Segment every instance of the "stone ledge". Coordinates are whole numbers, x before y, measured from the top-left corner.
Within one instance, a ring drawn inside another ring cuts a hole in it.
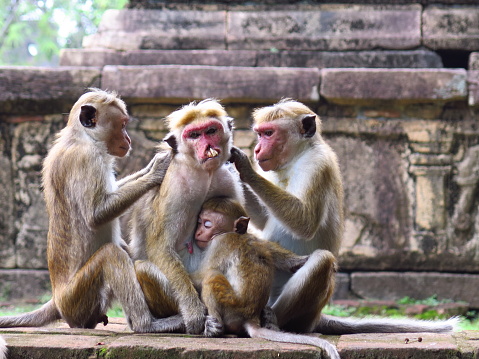
[[[83,94],[87,87],[100,87],[100,69],[89,67],[65,67],[53,68],[10,66],[1,66],[0,71],[0,113],[7,113],[10,115],[22,113],[26,111],[33,112],[32,108],[22,110],[22,104],[28,104],[35,107],[38,107],[39,113],[57,113],[63,111],[68,111],[70,106]]]
[[[351,274],[351,291],[361,298],[372,299],[393,300],[397,300],[406,296],[416,299],[424,299],[434,295],[439,299],[448,299],[467,302],[471,308],[479,308],[479,275],[475,274],[462,274],[426,272],[356,272]]]
[[[425,9],[422,16],[423,23],[422,28],[422,40],[424,45],[433,49],[479,50],[479,7],[448,7],[430,6]]]
[[[230,337],[220,338],[206,338],[201,336],[166,334],[134,334],[126,326],[123,318],[110,318],[110,323],[105,327],[99,326],[93,330],[71,329],[61,322],[46,328],[20,328],[0,329],[9,349],[9,359],[23,358],[28,357],[33,358],[110,357],[118,358],[149,357],[186,358],[196,357],[221,358],[262,358],[267,357],[298,358],[324,358],[320,351],[313,347],[304,345],[272,342],[259,339]],[[479,349],[479,333],[470,331],[447,334],[417,333],[413,334],[364,334],[323,337],[337,346],[342,359],[377,358],[420,358],[425,359],[453,357],[472,358]]]
[[[102,67],[108,65],[191,65],[224,66],[271,67],[341,68],[347,67],[388,68],[442,68],[442,59],[432,51],[424,50],[400,51],[352,51],[338,52],[316,51],[275,51],[233,50],[142,50],[120,51],[105,49],[62,49],[60,57],[60,66],[93,66]]]
[[[467,96],[467,72],[461,69],[335,69],[323,69],[321,73],[322,77],[320,91],[321,96],[325,98],[331,103],[344,104],[370,103],[376,101],[390,101],[408,103],[445,102],[449,101],[464,100]]]
[[[115,89],[125,98],[131,102],[140,99],[145,99],[157,101],[166,100],[170,103],[178,102],[182,103],[197,99],[202,99],[210,97],[221,99],[224,104],[229,101],[252,102],[273,101],[285,97],[291,97],[304,102],[316,101],[319,99],[318,88],[320,80],[320,73],[318,69],[276,68],[221,67],[160,65],[147,67],[131,66],[106,66],[103,71],[102,88]]]

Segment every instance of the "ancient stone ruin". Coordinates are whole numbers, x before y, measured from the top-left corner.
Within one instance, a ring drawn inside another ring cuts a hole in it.
[[[394,0],[332,1],[327,4],[317,1],[131,1],[128,9],[106,11],[97,33],[84,39],[84,48],[63,50],[60,66],[55,68],[0,67],[0,169],[0,297],[6,299],[36,297],[49,289],[45,250],[46,246],[47,218],[42,196],[40,176],[41,164],[56,131],[63,127],[70,107],[88,86],[118,91],[128,104],[131,115],[138,120],[131,124],[134,153],[128,160],[119,161],[119,177],[143,166],[153,153],[155,144],[166,134],[163,118],[184,103],[209,97],[219,98],[235,121],[235,144],[250,153],[256,137],[249,129],[251,109],[290,97],[306,103],[321,116],[324,136],[338,154],[345,186],[346,230],[341,253],[336,298],[364,298],[397,299],[405,296],[424,298],[436,294],[441,298],[467,301],[473,308],[479,308],[479,126],[479,6],[475,0]]]

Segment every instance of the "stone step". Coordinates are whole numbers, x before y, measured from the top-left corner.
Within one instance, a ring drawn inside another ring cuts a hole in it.
[[[110,323],[105,327],[99,325],[96,330],[70,329],[62,321],[45,328],[21,328],[1,329],[0,334],[5,338],[9,351],[8,359],[25,358],[86,358],[109,357],[120,359],[127,358],[200,358],[270,358],[274,357],[287,358],[325,358],[319,350],[312,346],[272,342],[260,339],[230,337],[220,338],[208,338],[192,335],[158,334],[134,334],[126,326],[123,318],[109,318]],[[322,337],[336,345],[342,359],[377,358],[419,358],[423,359],[450,358],[472,358],[479,349],[479,332],[467,331],[449,334],[433,334],[429,333],[401,334],[364,334]]]
[[[139,50],[119,51],[107,49],[62,49],[60,56],[60,66],[91,66],[102,67],[108,65],[196,65],[219,66],[270,67],[338,68],[356,68],[360,67],[375,68],[443,68],[441,58],[436,53],[426,50],[386,51],[346,51],[340,52],[318,51],[286,51],[224,50]]]

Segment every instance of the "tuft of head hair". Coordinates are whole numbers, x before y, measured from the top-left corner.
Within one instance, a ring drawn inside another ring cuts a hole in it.
[[[252,114],[255,124],[261,124],[261,123],[274,121],[280,119],[295,119],[299,116],[306,115],[315,115],[317,125],[320,125],[320,119],[310,108],[303,104],[290,98],[286,98],[281,100],[277,103],[273,105],[265,107],[255,109]]]
[[[229,197],[225,197],[221,196],[222,197],[214,197],[204,202],[203,207],[202,205],[202,210],[208,210],[225,215],[225,216],[237,219],[241,217],[247,217],[247,213],[241,204],[237,201]]]
[[[68,125],[76,125],[78,122],[78,118],[81,106],[86,105],[92,105],[96,107],[103,105],[107,106],[112,105],[117,107],[126,114],[128,114],[126,104],[121,99],[116,92],[103,90],[96,88],[88,88],[89,93],[88,91],[80,97],[71,109],[68,121]]]
[[[227,117],[227,114],[223,106],[215,99],[205,99],[198,103],[194,102],[184,106],[180,109],[175,111],[166,117],[166,122],[169,129],[170,130],[181,128],[196,120],[206,120],[211,118],[215,118],[219,119],[223,117]]]

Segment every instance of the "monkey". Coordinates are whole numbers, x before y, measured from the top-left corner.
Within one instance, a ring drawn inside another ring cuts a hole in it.
[[[268,301],[276,267],[295,271],[304,264],[308,256],[299,256],[283,248],[275,242],[261,240],[246,232],[249,220],[244,209],[238,202],[226,197],[214,197],[205,202],[200,213],[195,238],[206,251],[198,272],[193,273],[194,282],[201,292],[201,297],[207,308],[208,312],[204,334],[209,337],[230,333],[241,335],[245,332],[251,337],[283,342],[297,343],[314,345],[324,350],[330,358],[340,358],[337,349],[324,339],[272,330],[273,326],[261,327],[262,313]],[[334,263],[336,258],[327,250],[316,250],[317,258],[328,259]]]
[[[292,99],[284,99],[275,104],[253,110],[253,130],[257,135],[257,143],[254,149],[254,157],[259,168],[254,169],[246,154],[236,147],[232,149],[231,157],[243,183],[247,211],[263,239],[275,242],[299,255],[307,255],[318,249],[329,250],[334,256],[338,255],[344,229],[343,186],[337,156],[321,135],[321,122],[319,116],[305,105]],[[341,334],[372,332],[441,332],[453,330],[456,320],[433,322],[412,321],[404,322],[386,320],[366,321],[355,321],[323,315],[321,311],[332,295],[333,278],[319,280],[317,274],[299,270],[295,273],[277,272],[270,299],[270,304],[277,318],[279,327],[288,331],[299,332],[315,332]],[[318,302],[318,293],[323,293]],[[330,296],[324,301],[324,295]],[[307,280],[309,285],[302,285]]]
[[[180,314],[186,328],[186,333],[199,334],[204,328],[206,307],[201,301],[190,277],[190,273],[197,269],[201,258],[201,252],[193,240],[197,216],[204,201],[211,197],[225,195],[243,201],[242,189],[238,175],[231,165],[226,163],[229,158],[232,145],[233,121],[219,102],[214,99],[206,99],[198,103],[193,102],[173,112],[165,118],[170,132],[164,139],[174,149],[175,155],[167,171],[162,185],[151,190],[135,204],[131,213],[130,230],[130,245],[136,268],[137,276],[151,311],[155,317],[165,318]],[[150,281],[152,277],[157,278],[155,282]]]
[[[114,297],[122,304],[129,327],[136,332],[150,332],[163,331],[165,322],[154,318],[150,312],[135,273],[134,264],[126,250],[127,245],[121,236],[118,217],[150,189],[161,184],[173,155],[171,151],[157,154],[145,168],[119,181],[115,180],[114,168],[115,158],[127,156],[131,148],[131,141],[126,130],[129,118],[125,103],[113,92],[91,89],[78,99],[72,108],[66,126],[58,134],[43,163],[42,178],[46,206],[49,217],[47,241],[47,257],[52,289],[52,299],[35,311],[16,316],[0,317],[0,327],[25,326],[42,326],[62,318],[71,328],[95,328],[98,323],[108,324],[106,311]]]

